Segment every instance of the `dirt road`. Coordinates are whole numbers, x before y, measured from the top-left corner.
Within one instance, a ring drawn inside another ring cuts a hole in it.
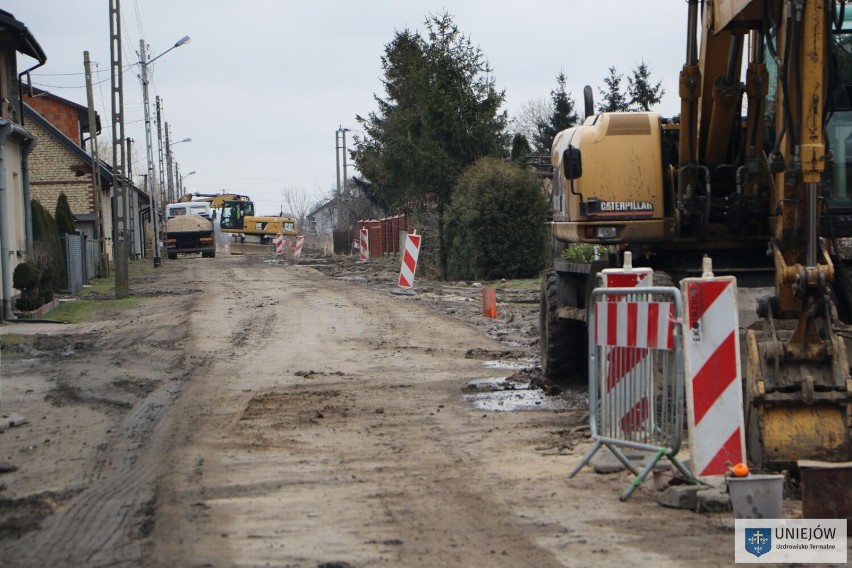
[[[370,285],[362,277],[245,257],[169,261],[157,274],[130,282],[133,294],[143,299],[90,325],[12,324],[4,326],[0,412],[22,414],[30,423],[0,433],[0,461],[18,470],[0,474],[0,566],[508,566],[719,566],[733,563],[733,522],[730,514],[708,515],[659,507],[654,489],[642,486],[628,503],[617,500],[630,478],[622,474],[599,476],[586,469],[570,481],[566,475],[588,447],[574,393],[552,398],[538,391],[510,390],[515,383],[504,380],[537,356],[528,321],[519,316],[508,339],[490,324],[471,326],[454,316],[469,303],[461,294],[458,309],[430,302],[428,289],[414,298],[391,295],[391,285]],[[486,393],[489,383],[502,389]]]

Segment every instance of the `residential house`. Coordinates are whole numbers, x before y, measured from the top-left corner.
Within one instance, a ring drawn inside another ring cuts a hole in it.
[[[94,189],[93,158],[85,148],[87,142],[90,149],[88,111],[86,107],[38,89],[32,89],[32,96],[24,92],[26,126],[38,137],[39,143],[33,150],[30,162],[30,181],[33,197],[50,211],[54,210],[60,193],[65,193],[76,221],[76,228],[93,240],[97,238],[97,212]],[[150,217],[148,195],[130,181],[127,185],[129,194],[128,224],[131,230],[131,257],[145,256],[146,230]],[[103,160],[112,156],[100,156],[99,170],[101,191],[100,200],[104,230],[103,252],[112,258],[112,220],[113,170]],[[96,115],[96,124],[101,125]]]
[[[17,265],[25,261],[33,250],[30,200],[29,165],[30,155],[37,142],[35,135],[23,126],[23,106],[21,94],[21,77],[46,63],[46,54],[27,27],[10,13],[0,9],[0,299],[2,306],[0,321],[12,319],[12,301],[15,294],[12,283],[12,275]],[[18,53],[34,63],[19,73],[18,66]]]

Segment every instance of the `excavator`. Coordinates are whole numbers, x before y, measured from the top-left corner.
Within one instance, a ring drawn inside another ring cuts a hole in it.
[[[219,214],[219,223],[222,232],[233,234],[244,243],[247,239],[260,244],[267,244],[278,234],[285,236],[298,236],[298,227],[296,219],[282,215],[276,216],[255,216],[254,204],[248,196],[228,193],[212,194],[193,193],[184,195],[177,201],[182,202],[194,201],[209,203],[211,208]]]
[[[743,332],[742,351],[747,455],[755,467],[770,469],[794,467],[798,459],[845,461],[852,459],[852,392],[846,338],[852,337],[852,278],[844,264],[852,229],[852,13],[844,0],[686,0],[671,7],[686,5],[687,38],[684,63],[679,76],[680,115],[668,120],[653,112],[594,113],[590,87],[585,92],[586,117],[583,122],[556,135],[550,156],[553,168],[551,233],[555,251],[552,269],[545,273],[542,285],[541,334],[542,370],[547,379],[563,382],[585,376],[587,361],[585,310],[599,269],[619,265],[622,254],[630,250],[635,265],[646,265],[678,279],[700,269],[703,255],[712,256],[714,273],[735,274],[740,282],[765,283],[771,292],[757,303],[758,322]],[[609,257],[589,264],[569,260],[561,251],[573,243],[605,245]]]

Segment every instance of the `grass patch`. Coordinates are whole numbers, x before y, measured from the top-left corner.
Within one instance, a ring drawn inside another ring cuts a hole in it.
[[[78,323],[107,318],[116,315],[125,310],[140,304],[145,298],[129,297],[120,299],[96,300],[90,300],[82,299],[62,302],[55,308],[46,313],[44,318],[71,323]]]

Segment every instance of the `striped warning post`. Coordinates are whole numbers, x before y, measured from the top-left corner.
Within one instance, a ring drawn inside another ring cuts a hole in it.
[[[684,334],[684,347],[687,405],[691,455],[694,472],[699,476],[723,475],[727,473],[726,463],[746,463],[741,367],[740,359],[736,278],[732,277],[713,277],[709,261],[705,258],[705,269],[702,278],[683,279],[681,286],[688,326]]]
[[[370,256],[369,243],[369,230],[365,227],[360,229],[359,256],[359,260],[364,261],[369,260]]]
[[[651,362],[648,348],[635,345],[618,345],[606,352],[605,380],[601,382],[601,399],[603,407],[602,415],[605,419],[603,426],[611,436],[617,436],[619,432],[639,432],[651,427],[653,418],[648,398]],[[624,252],[625,265],[620,269],[606,269],[601,272],[601,284],[608,288],[638,288],[653,286],[653,271],[649,268],[633,268],[630,252]],[[620,317],[626,331],[628,325],[637,325],[637,312],[623,304],[620,316],[617,311],[612,317]],[[607,296],[608,302],[619,302],[619,296]],[[615,320],[597,321],[604,325],[615,325]]]
[[[273,238],[273,243],[275,247],[276,254],[283,254],[284,252],[285,241],[283,236],[280,232]]]
[[[296,240],[294,252],[294,259],[298,259],[300,258],[304,242],[304,236],[298,236]]]
[[[411,289],[413,285],[419,251],[421,243],[421,236],[414,234],[408,234],[406,240],[403,254],[400,274],[398,280],[398,287],[405,289]]]

